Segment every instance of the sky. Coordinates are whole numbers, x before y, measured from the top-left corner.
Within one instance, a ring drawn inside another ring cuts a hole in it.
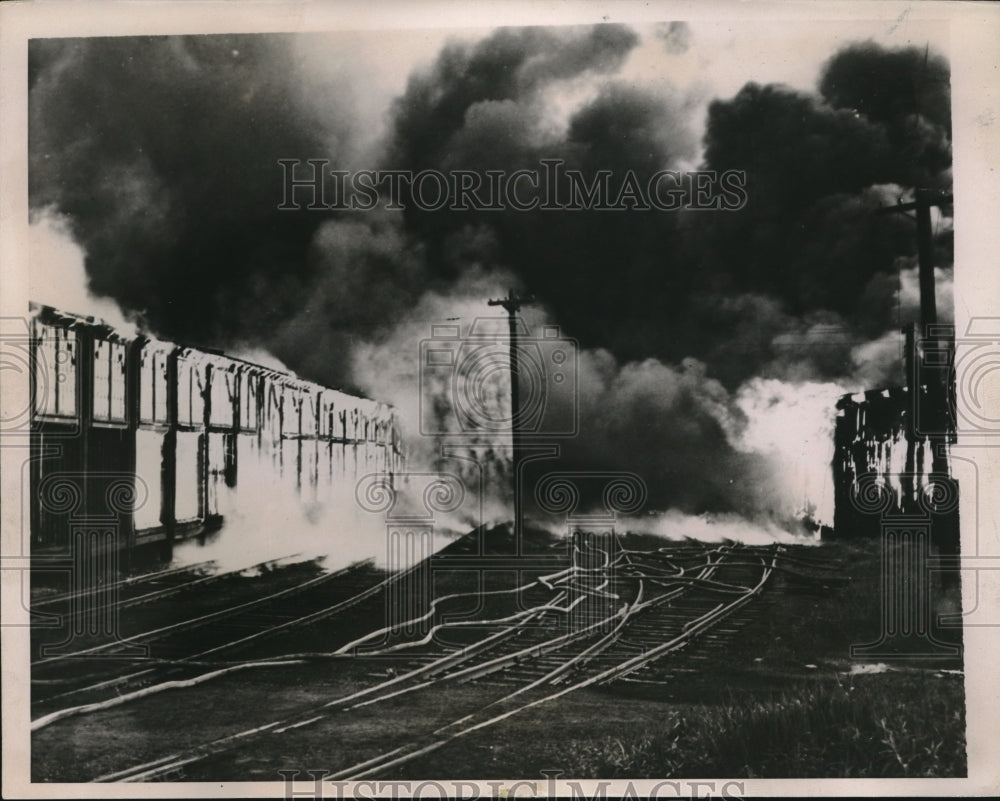
[[[557,324],[576,347],[574,397],[551,394],[554,414],[578,413],[581,435],[561,442],[561,463],[577,470],[635,470],[650,487],[650,508],[756,518],[789,516],[808,502],[830,518],[831,410],[838,394],[900,382],[898,325],[916,318],[915,244],[910,221],[871,213],[924,185],[949,189],[951,165],[947,25],[908,21],[903,15],[895,24],[823,21],[786,25],[754,20],[553,28],[34,41],[30,53],[31,292],[36,300],[194,344],[266,352],[307,378],[395,403],[420,460],[435,462],[439,439],[420,436],[420,349],[433,324],[456,318],[464,328],[511,285],[539,298],[525,315],[529,325]],[[611,169],[615,182],[628,171],[738,169],[748,174],[748,207],[735,213],[490,212],[280,212],[280,158],[324,158],[340,169],[520,169],[553,156],[584,172]],[[939,304],[946,319],[951,285],[951,220],[936,215]],[[495,478],[508,468],[497,454]]]

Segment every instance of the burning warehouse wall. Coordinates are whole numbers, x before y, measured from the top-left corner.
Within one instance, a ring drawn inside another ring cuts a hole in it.
[[[918,342],[915,325],[905,330],[907,385],[843,395],[837,403],[833,468],[835,499],[834,533],[842,538],[880,536],[886,521],[910,518],[931,520],[932,539],[942,553],[959,553],[958,486],[951,473],[948,449],[955,441],[954,327],[931,325],[928,337]]]
[[[270,481],[273,503],[280,503],[279,488],[283,485],[315,504],[351,492],[357,479],[369,473],[385,474],[389,481],[403,468],[402,442],[394,411],[389,406],[305,381],[292,374],[213,351],[179,345],[116,329],[92,318],[65,313],[46,306],[32,305],[32,375],[31,541],[34,554],[53,554],[74,546],[76,534],[99,540],[100,547],[117,549],[174,541],[221,526],[234,493],[250,475]]]

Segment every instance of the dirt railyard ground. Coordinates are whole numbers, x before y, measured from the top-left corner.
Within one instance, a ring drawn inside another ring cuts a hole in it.
[[[903,658],[888,651],[863,659],[851,656],[851,646],[878,642],[882,628],[881,554],[877,543],[836,542],[792,550],[812,561],[829,564],[852,580],[834,589],[782,579],[741,612],[732,632],[712,645],[698,642],[658,661],[638,679],[583,688],[445,744],[386,771],[377,778],[541,778],[546,769],[581,778],[718,776],[749,777],[962,776],[965,770],[962,658]],[[340,616],[272,638],[193,670],[194,677],[245,662],[284,661],[280,666],[244,667],[198,684],[169,689],[101,710],[64,718],[36,731],[31,742],[34,781],[90,781],[283,720],[289,727],[243,737],[164,776],[169,780],[279,781],[279,770],[328,770],[332,775],[373,755],[400,749],[511,691],[488,677],[473,682],[448,682],[351,710],[309,715],[330,702],[392,678],[413,664],[405,653],[390,658],[342,659],[316,657],[385,623],[384,598],[374,597]],[[265,571],[246,581],[214,586],[216,606],[246,597],[247,582],[263,595],[317,571],[301,564]],[[144,632],[156,616],[183,617],[206,600],[195,597],[166,605],[167,611],[126,612]],[[475,591],[478,580],[472,571],[455,571],[434,593]],[[40,705],[33,717],[70,705],[67,701]],[[629,547],[647,547],[648,538],[624,538]],[[491,540],[497,552],[505,550],[503,530]],[[219,631],[209,628],[189,636],[209,639]],[[97,700],[98,691],[72,700],[77,704]],[[937,632],[956,641],[957,630]],[[553,544],[538,542],[539,553]],[[373,569],[365,580],[380,579]]]

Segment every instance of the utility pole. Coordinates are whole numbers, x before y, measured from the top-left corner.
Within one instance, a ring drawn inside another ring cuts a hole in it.
[[[917,189],[914,201],[882,209],[881,213],[914,211],[917,229],[920,301],[920,328],[926,351],[931,350],[937,354],[946,354],[948,366],[952,363],[951,342],[939,340],[940,334],[936,331],[937,317],[934,272],[934,252],[931,207],[951,204],[953,195],[937,190]],[[951,410],[952,385],[949,376],[951,370],[947,370],[940,380],[938,370],[934,379],[928,381],[928,402],[922,409],[920,429],[934,432],[931,437],[934,464],[932,469],[937,473],[950,474],[944,444],[950,437],[952,431]],[[908,370],[907,380],[911,385],[912,397],[916,398],[926,375],[920,368],[921,363],[916,354],[916,341],[910,342],[912,335],[907,337],[907,347],[915,350],[907,355],[907,361],[914,366]]]
[[[915,210],[917,227],[921,324],[926,333],[927,326],[934,325],[937,321],[934,276],[934,261],[933,234],[930,211],[931,207],[949,205],[952,201],[952,195],[938,190],[917,189],[914,201],[881,209],[876,213],[903,213]]]
[[[533,296],[519,297],[510,289],[506,298],[488,300],[489,307],[501,306],[508,312],[510,360],[512,464],[513,472],[514,524],[515,538],[519,535],[522,522],[523,503],[520,472],[523,461],[523,441],[521,429],[521,414],[519,392],[519,358],[517,338],[518,334],[518,321],[517,314],[523,305],[531,304],[535,300]]]
[[[953,338],[944,335],[937,323],[934,271],[934,252],[931,207],[952,204],[953,195],[938,190],[916,189],[914,201],[882,209],[881,213],[914,211],[917,231],[920,301],[920,325],[925,354],[935,353],[935,369],[926,370],[932,363],[919,358],[916,332],[911,325],[906,331],[906,380],[910,387],[911,407],[906,470],[912,474],[914,441],[917,432],[926,432],[931,452],[933,474],[952,480],[946,445],[953,440],[955,429],[954,417]],[[934,539],[944,552],[957,553],[958,543],[957,519],[949,519],[937,523],[938,532]],[[927,393],[924,403],[920,402],[922,387],[926,383]]]

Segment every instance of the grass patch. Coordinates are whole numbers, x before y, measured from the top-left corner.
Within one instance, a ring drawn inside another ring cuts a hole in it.
[[[732,697],[727,703],[693,707],[670,716],[660,729],[646,733],[572,742],[561,753],[567,775],[604,777],[727,776],[754,778],[885,777],[937,777],[966,775],[964,702],[960,677],[879,675],[855,677],[852,682],[831,681],[795,686],[770,697]]]

